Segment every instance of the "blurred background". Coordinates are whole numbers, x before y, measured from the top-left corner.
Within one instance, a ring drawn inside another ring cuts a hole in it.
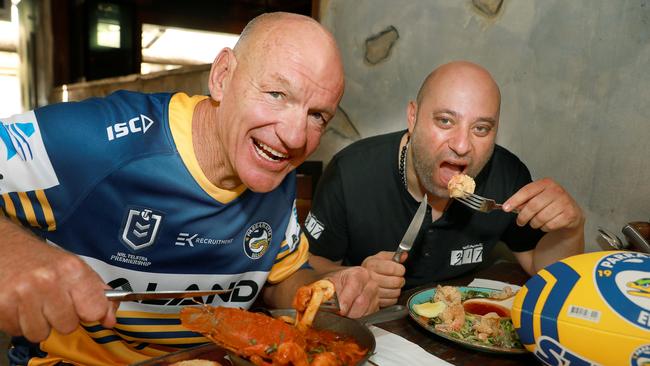
[[[650,143],[650,0],[542,0],[238,0],[202,1],[105,0],[0,0],[0,118],[48,104],[104,95],[118,89],[146,91],[183,91],[189,94],[206,94],[209,65],[222,47],[234,45],[245,23],[262,12],[283,10],[312,16],[333,32],[342,51],[346,72],[346,91],[335,119],[330,123],[319,148],[304,170],[307,184],[298,192],[306,210],[321,168],[340,149],[357,139],[406,128],[406,103],[414,97],[424,77],[437,65],[460,58],[481,64],[491,71],[502,90],[502,112],[497,142],[517,154],[529,166],[534,178],[553,177],[575,197],[587,215],[587,250],[598,250],[595,231],[599,226],[617,233],[629,221],[648,221],[650,202]]]

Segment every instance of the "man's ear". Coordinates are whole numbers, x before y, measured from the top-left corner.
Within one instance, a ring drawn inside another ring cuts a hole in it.
[[[412,135],[414,129],[417,118],[418,106],[416,102],[417,101],[411,101],[408,103],[407,110],[408,130]]]
[[[209,78],[209,88],[211,97],[216,101],[220,102],[223,97],[224,93],[233,73],[237,63],[236,58],[232,49],[226,47],[222,49],[215,59],[212,65]]]

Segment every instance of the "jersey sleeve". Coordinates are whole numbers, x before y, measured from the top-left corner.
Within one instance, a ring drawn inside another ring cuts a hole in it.
[[[155,99],[139,93],[117,92],[106,98],[93,98],[80,102],[58,103],[6,118],[0,118],[0,193],[2,197],[0,204],[2,213],[18,223],[31,228],[35,231],[54,231],[95,185],[122,164],[146,149],[146,140],[161,132],[161,119],[166,118],[163,98]],[[134,143],[136,135],[141,137]]]
[[[533,228],[529,225],[519,226],[516,222],[516,216],[512,215],[513,217],[510,224],[502,236],[502,241],[514,252],[522,252],[534,249],[539,241],[545,234],[542,230]],[[515,176],[515,189],[513,190],[513,194],[527,184],[532,182],[532,178],[530,172],[522,162]]]
[[[281,244],[281,248],[270,271],[267,281],[272,284],[280,282],[288,277],[300,269],[311,268],[308,263],[309,253],[309,244],[305,236],[302,232],[299,224],[295,200],[294,201],[284,239]]]
[[[322,256],[333,261],[340,261],[345,255],[349,245],[348,232],[349,232],[343,187],[341,167],[336,156],[328,165],[320,179],[313,199],[311,209],[305,221],[305,231],[310,244],[310,252],[315,255]]]
[[[2,177],[0,181],[0,193],[3,197],[0,201],[0,206],[2,213],[16,223],[36,229],[51,231],[56,229],[55,213],[46,192],[51,189],[60,185],[60,179],[54,168],[49,149],[45,142],[47,131],[43,129],[37,115],[38,110],[0,119],[0,173]]]

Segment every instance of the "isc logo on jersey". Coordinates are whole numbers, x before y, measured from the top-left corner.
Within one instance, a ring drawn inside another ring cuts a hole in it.
[[[33,111],[0,120],[0,174],[4,175],[0,182],[0,193],[24,192],[50,188],[59,184],[58,179],[55,173],[44,145],[37,119]]]
[[[123,137],[128,135],[132,133],[140,133],[145,134],[150,127],[154,124],[154,121],[150,118],[140,113],[140,116],[132,118],[126,122],[122,122],[116,123],[107,127],[107,136],[109,141]]]

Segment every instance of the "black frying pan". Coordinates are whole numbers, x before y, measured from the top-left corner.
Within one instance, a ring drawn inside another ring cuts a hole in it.
[[[408,309],[401,305],[395,305],[383,309],[377,312],[358,319],[352,319],[332,313],[322,311],[317,313],[314,320],[313,327],[317,329],[324,329],[334,331],[353,338],[364,348],[368,349],[367,355],[357,364],[362,366],[375,350],[376,344],[374,336],[367,326],[373,324],[384,322],[401,318],[408,314]],[[166,366],[179,361],[199,358],[221,362],[224,365],[234,364],[236,366],[254,366],[252,363],[231,353],[213,343],[209,343],[189,349],[175,352],[138,363],[132,366]],[[270,311],[271,315],[275,317],[286,315],[295,317],[295,309],[279,309]]]
[[[356,364],[363,365],[374,352],[376,345],[375,337],[367,326],[369,325],[402,318],[408,314],[408,310],[405,306],[399,305],[395,305],[383,309],[374,313],[358,319],[352,319],[329,312],[320,311],[316,315],[312,327],[316,329],[323,329],[333,331],[343,335],[349,336],[356,340],[359,345],[368,350],[367,355]],[[276,317],[283,316],[295,317],[295,309],[278,309],[270,311],[272,316]],[[256,366],[249,361],[230,353],[230,357],[235,366]]]

